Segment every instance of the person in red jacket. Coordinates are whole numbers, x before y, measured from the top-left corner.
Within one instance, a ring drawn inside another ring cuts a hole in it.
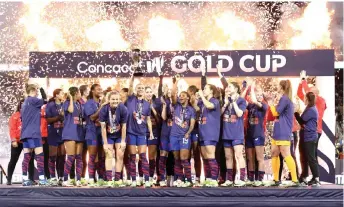
[[[40,125],[41,132],[43,149],[44,157],[44,172],[47,179],[50,179],[49,164],[49,145],[47,141],[48,133],[48,124],[46,118],[46,114],[45,110],[46,108],[46,104],[44,104],[41,108],[41,127]]]
[[[7,181],[7,185],[11,185],[12,183],[12,176],[17,162],[23,149],[23,145],[21,141],[20,142],[21,130],[21,117],[20,112],[22,104],[24,100],[20,100],[17,107],[16,111],[12,114],[9,120],[9,125],[11,144],[11,155],[7,170],[8,174]],[[28,169],[29,175],[29,179],[34,182],[34,159],[31,159],[30,163],[29,164],[29,171]]]
[[[309,92],[313,92],[316,96],[316,99],[315,104],[318,112],[318,116],[317,127],[318,138],[316,142],[316,150],[318,147],[319,140],[322,134],[322,119],[324,115],[324,113],[326,109],[327,108],[325,99],[319,95],[319,90],[314,86],[310,87],[308,86],[306,78],[307,78],[306,71],[302,70],[300,74],[301,81],[298,87],[297,94],[299,98],[303,101],[305,100],[305,94]],[[314,157],[317,157],[317,149],[316,152],[316,156]]]

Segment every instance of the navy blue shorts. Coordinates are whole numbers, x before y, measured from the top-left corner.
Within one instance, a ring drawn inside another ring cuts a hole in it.
[[[91,139],[93,140],[87,139],[86,142],[87,146],[100,146],[104,144],[103,141],[101,134],[99,137],[98,135],[96,139]]]
[[[116,144],[121,143],[122,139],[121,137],[119,138],[107,138],[107,143],[110,144]]]
[[[170,150],[173,151],[180,151],[181,149],[185,149],[190,150],[191,146],[191,139],[189,138],[190,139],[186,139],[183,137],[175,137],[171,136],[170,139]]]
[[[62,144],[63,144],[63,141],[61,137],[49,137],[48,135],[47,141],[49,146],[53,146],[57,147]]]
[[[138,146],[147,145],[147,140],[146,136],[140,136],[128,134],[127,137],[127,141],[126,141],[128,145],[133,145]]]
[[[154,139],[150,140],[147,138],[147,145],[157,145],[158,146],[160,141],[159,137],[155,137],[154,135]]]
[[[167,137],[161,137],[160,142],[160,150],[161,150],[169,152],[170,147],[169,138]]]
[[[253,148],[257,146],[265,146],[265,138],[263,137],[258,137],[254,138],[248,138],[245,140],[245,144],[246,148]]]
[[[192,133],[190,134],[190,138],[193,144],[193,142],[198,142],[199,140],[199,134],[197,133]]]
[[[209,145],[213,146],[217,146],[217,141],[213,141],[209,140],[211,141],[199,141],[199,145],[202,146],[209,146]]]
[[[244,140],[240,139],[241,140],[223,140],[223,143],[224,147],[233,147],[238,145],[242,145],[244,144]]]
[[[24,138],[26,139],[22,139],[23,147],[24,148],[32,149],[44,146],[42,144],[42,139],[38,138]]]

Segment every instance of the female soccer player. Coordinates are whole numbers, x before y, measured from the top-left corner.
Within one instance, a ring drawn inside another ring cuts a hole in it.
[[[83,146],[82,161],[83,159],[83,166],[81,178],[81,182],[83,186],[87,186],[87,181],[85,178],[87,166],[87,146],[86,141]],[[81,99],[80,97],[79,101],[83,107],[86,102],[87,102],[87,97],[89,93],[89,89],[87,85],[81,85],[79,88],[81,95]],[[83,134],[84,137],[86,134],[86,127],[84,127]]]
[[[274,179],[274,185],[280,185],[279,175],[278,171],[280,166],[279,155],[281,153],[291,173],[292,181],[289,186],[300,186],[297,178],[295,161],[291,155],[290,148],[290,141],[292,134],[293,117],[294,111],[294,107],[292,101],[292,91],[291,84],[289,80],[280,80],[278,91],[281,97],[279,101],[277,106],[274,106],[273,100],[269,100],[270,109],[272,114],[275,118],[274,122],[273,138],[271,142],[272,163],[272,167]]]
[[[247,107],[248,113],[248,125],[247,134],[245,142],[248,159],[248,178],[249,182],[253,182],[255,173],[254,168],[254,157],[256,157],[258,164],[258,180],[252,184],[257,187],[262,186],[263,184],[263,180],[265,172],[264,167],[264,152],[265,138],[264,127],[265,129],[264,122],[266,113],[268,108],[267,104],[263,102],[263,92],[261,88],[256,86],[254,81],[251,86],[250,93],[251,103],[249,103]]]
[[[189,105],[190,97],[188,93],[184,91],[180,93],[179,100],[177,100],[177,86],[178,85],[174,84],[172,92],[173,118],[173,124],[171,129],[170,138],[170,146],[174,156],[175,162],[175,176],[177,176],[177,180],[173,182],[175,187],[192,187],[191,173],[190,154],[191,142],[190,135],[194,127],[195,121],[195,111],[193,107]],[[183,174],[187,180],[183,183],[182,182]],[[184,174],[182,169],[182,168],[184,169]]]
[[[127,99],[128,118],[127,127],[127,142],[129,150],[130,158],[130,173],[132,180],[132,187],[137,187],[136,178],[136,147],[138,148],[139,158],[142,164],[143,173],[145,178],[145,187],[151,187],[149,180],[149,167],[146,154],[147,148],[147,142],[146,138],[147,126],[150,133],[149,139],[154,139],[152,128],[151,117],[151,108],[149,103],[144,100],[144,89],[145,89],[143,84],[138,84],[136,87],[136,95],[133,94],[133,88],[134,76],[132,76],[130,80],[129,89],[129,95]]]
[[[161,96],[162,110],[161,114],[162,122],[162,126],[160,140],[160,148],[159,169],[159,183],[160,187],[166,187],[167,185],[165,177],[166,171],[166,165],[168,158],[168,154],[170,150],[169,147],[170,142],[169,141],[170,132],[173,124],[173,108],[171,104],[172,102],[171,97],[172,91],[166,87],[164,92],[164,96],[162,98]],[[175,79],[173,79],[173,84],[175,84]]]
[[[16,164],[23,149],[23,144],[20,140],[21,134],[21,129],[22,125],[21,118],[21,114],[20,114],[22,103],[23,105],[24,100],[20,100],[17,107],[16,112],[11,115],[9,122],[9,126],[11,142],[11,155],[9,163],[7,173],[8,171],[7,178],[7,185],[11,185],[12,183],[12,177]],[[29,178],[33,183],[34,179],[34,161],[35,160],[31,159],[29,164],[28,175],[29,173]]]
[[[237,163],[237,169],[240,168],[240,180],[235,180],[235,186],[245,186],[245,174],[246,162],[243,156],[244,133],[244,129],[243,116],[246,109],[246,100],[240,97],[240,88],[237,82],[231,82],[225,90],[225,94],[224,105],[222,108],[223,118],[223,137],[222,137],[225,150],[226,163],[227,169],[227,181],[221,186],[229,186],[233,185],[233,157],[235,156]]]
[[[42,99],[37,98],[38,94],[38,89],[37,85],[33,84],[29,84],[26,88],[26,92],[28,96],[25,100],[22,106],[21,113],[22,120],[21,141],[23,142],[24,154],[24,158],[22,163],[23,181],[23,186],[29,186],[33,185],[32,181],[28,179],[27,173],[33,150],[35,153],[35,157],[37,164],[37,168],[39,175],[39,185],[47,185],[48,183],[45,178],[44,171],[44,157],[43,152],[41,132],[40,127],[41,123],[41,108],[44,103],[44,99],[46,102],[46,95],[43,89],[41,87],[40,91]]]
[[[312,92],[308,92],[305,97],[305,104],[308,105],[300,117],[300,112],[295,112],[295,117],[302,127],[300,133],[300,141],[303,142],[302,146],[303,148],[301,152],[307,156],[304,156],[305,160],[302,164],[302,176],[300,179],[304,184],[308,175],[308,166],[310,167],[313,177],[307,184],[314,186],[320,186],[319,176],[318,163],[316,156],[316,144],[318,137],[317,130],[318,112],[315,103],[316,95]]]
[[[123,166],[123,158],[126,146],[126,125],[128,117],[127,109],[121,101],[120,97],[118,92],[110,92],[106,97],[109,103],[102,108],[99,115],[99,118],[101,125],[102,136],[104,145],[103,144],[106,157],[105,163],[107,180],[108,180],[107,185],[110,187],[114,186],[119,187],[124,186],[121,178],[121,174]],[[115,173],[115,178],[112,182],[112,162],[114,155],[116,160]]]
[[[63,145],[62,136],[64,113],[62,107],[62,101],[64,96],[64,92],[60,89],[55,89],[53,93],[53,97],[49,101],[45,109],[46,119],[48,123],[48,133],[49,155],[49,168],[50,176],[49,183],[51,186],[55,186],[58,184],[58,180],[56,177],[55,170],[57,169],[58,174],[58,178],[63,178],[63,174],[60,174],[62,170],[59,169],[59,167],[64,167],[58,162],[64,162],[65,158],[65,149]],[[57,161],[57,157],[59,155],[62,159]]]
[[[71,170],[72,165],[76,160],[76,174],[77,180],[76,184],[79,188],[81,185],[81,177],[83,164],[81,155],[82,153],[84,141],[83,132],[83,108],[79,101],[81,95],[77,87],[69,87],[69,93],[67,99],[63,104],[64,118],[64,127],[62,133],[62,140],[64,141],[64,145],[66,150],[67,158],[65,165],[64,172],[64,181],[61,186],[70,187],[74,185],[67,180]]]
[[[100,103],[100,98],[102,95],[102,90],[99,84],[92,84],[88,98],[88,100],[84,106],[85,108],[84,113],[85,111],[86,125],[86,133],[85,138],[87,143],[89,156],[88,166],[89,178],[89,187],[95,187],[95,168],[96,170],[95,163],[96,157],[98,154],[98,177],[97,186],[101,186],[105,184],[104,182],[105,178],[105,158],[104,151],[102,147],[101,127],[99,121],[99,114],[102,107],[106,105],[107,101],[101,104]]]
[[[208,187],[218,187],[218,180],[217,182],[218,174],[218,164],[215,158],[215,152],[217,143],[219,139],[220,123],[220,119],[221,113],[219,100],[214,97],[218,97],[218,92],[216,86],[208,84],[204,87],[204,91],[201,90],[198,92],[202,101],[199,105],[200,110],[199,123],[199,130],[200,140],[201,152],[203,159],[208,165],[207,171],[205,174],[212,177],[207,177],[205,185]]]

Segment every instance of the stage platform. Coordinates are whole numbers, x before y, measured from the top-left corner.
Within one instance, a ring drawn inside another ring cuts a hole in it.
[[[307,206],[318,207],[328,206],[332,207],[337,206],[343,206],[343,186],[337,185],[323,185],[317,188],[311,187],[293,188],[269,187],[253,188],[255,187],[235,188],[147,188],[94,188],[84,187],[80,188],[44,187],[23,187],[19,185],[5,186],[7,185],[0,185],[0,207],[11,206],[64,206],[87,206],[91,207],[106,206],[160,206],[241,206],[239,207],[248,206]]]

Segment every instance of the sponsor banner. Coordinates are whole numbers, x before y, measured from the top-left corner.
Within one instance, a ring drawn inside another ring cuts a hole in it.
[[[300,70],[306,70],[308,75],[313,76],[334,76],[334,50],[239,50],[236,51],[141,51],[142,56],[141,67],[145,72],[144,76],[148,77],[157,76],[159,72],[163,72],[167,77],[178,73],[185,77],[196,77],[201,75],[201,68],[206,68],[208,76],[217,76],[216,63],[222,67],[222,73],[226,76],[299,76]],[[130,52],[120,51],[105,52],[99,51],[86,51],[84,52],[30,52],[29,64],[30,74],[30,78],[41,78],[45,77],[56,78],[85,78],[108,77],[129,77],[132,71],[130,63]]]

